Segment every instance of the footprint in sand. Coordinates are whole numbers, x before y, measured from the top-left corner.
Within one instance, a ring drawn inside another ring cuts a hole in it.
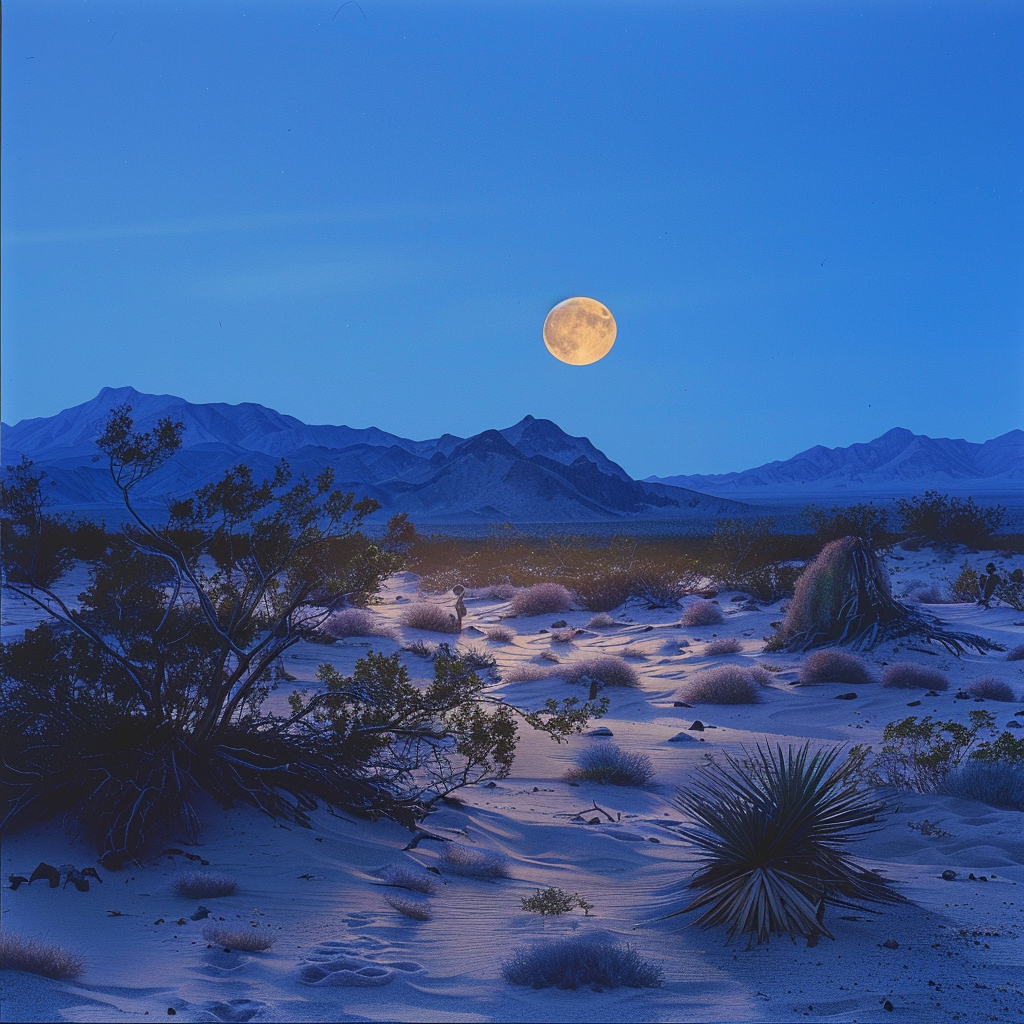
[[[371,987],[389,984],[394,979],[396,972],[413,973],[422,970],[422,965],[411,961],[376,962],[362,955],[365,951],[341,943],[329,942],[319,947],[315,952],[320,955],[304,964],[299,971],[299,979],[306,984],[324,987],[329,986]]]

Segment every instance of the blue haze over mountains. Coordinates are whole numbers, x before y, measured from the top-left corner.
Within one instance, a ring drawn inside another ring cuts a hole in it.
[[[585,438],[570,437],[551,421],[528,416],[509,428],[488,430],[466,439],[449,434],[416,442],[379,429],[309,424],[257,404],[194,404],[175,397],[142,394],[131,388],[104,388],[95,399],[52,416],[2,426],[0,441],[4,466],[28,456],[53,482],[49,492],[56,506],[99,517],[116,512],[118,497],[95,443],[113,406],[129,403],[137,428],[148,429],[164,416],[184,422],[184,447],[134,494],[140,507],[162,508],[166,497],[177,497],[221,476],[228,468],[244,461],[258,477],[271,475],[280,457],[287,458],[293,472],[312,475],[331,465],[339,487],[378,499],[383,506],[370,523],[404,510],[418,524],[561,523],[603,522],[674,523],[677,529],[722,517],[763,514],[762,504],[824,500],[835,503],[918,493],[934,488],[952,493],[1019,498],[1024,494],[1024,431],[1015,430],[982,444],[925,437],[897,427],[869,443],[834,449],[816,447],[785,461],[738,473],[635,480]]]

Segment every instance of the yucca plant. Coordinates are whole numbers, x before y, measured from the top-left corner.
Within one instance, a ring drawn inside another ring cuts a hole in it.
[[[687,907],[670,916],[703,909],[696,923],[706,927],[727,926],[730,938],[749,932],[761,943],[775,933],[806,937],[812,946],[822,934],[833,938],[823,921],[827,904],[859,910],[865,902],[906,902],[906,898],[876,873],[853,863],[843,848],[864,835],[866,827],[877,821],[885,805],[866,796],[855,777],[864,757],[857,748],[839,765],[840,747],[810,753],[809,743],[798,749],[757,748],[757,756],[741,762],[727,756],[727,767],[710,760],[701,770],[701,780],[692,792],[678,790],[677,806],[700,824],[680,831],[703,852],[703,864],[687,886],[699,893]]]

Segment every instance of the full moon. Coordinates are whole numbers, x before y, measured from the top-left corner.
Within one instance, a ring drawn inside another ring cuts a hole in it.
[[[610,311],[601,303],[594,299],[586,297],[573,297],[560,302],[551,309],[544,322],[543,331],[544,342],[550,353],[562,362],[573,365],[586,365],[596,362],[608,354],[614,344],[617,330],[615,321]]]

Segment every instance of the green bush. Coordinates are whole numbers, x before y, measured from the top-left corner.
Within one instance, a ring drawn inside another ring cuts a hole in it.
[[[543,916],[557,916],[571,911],[577,907],[584,910],[585,916],[589,916],[589,911],[594,906],[577,893],[570,894],[557,887],[548,887],[544,889],[537,889],[533,896],[521,898],[521,905],[523,910]]]

